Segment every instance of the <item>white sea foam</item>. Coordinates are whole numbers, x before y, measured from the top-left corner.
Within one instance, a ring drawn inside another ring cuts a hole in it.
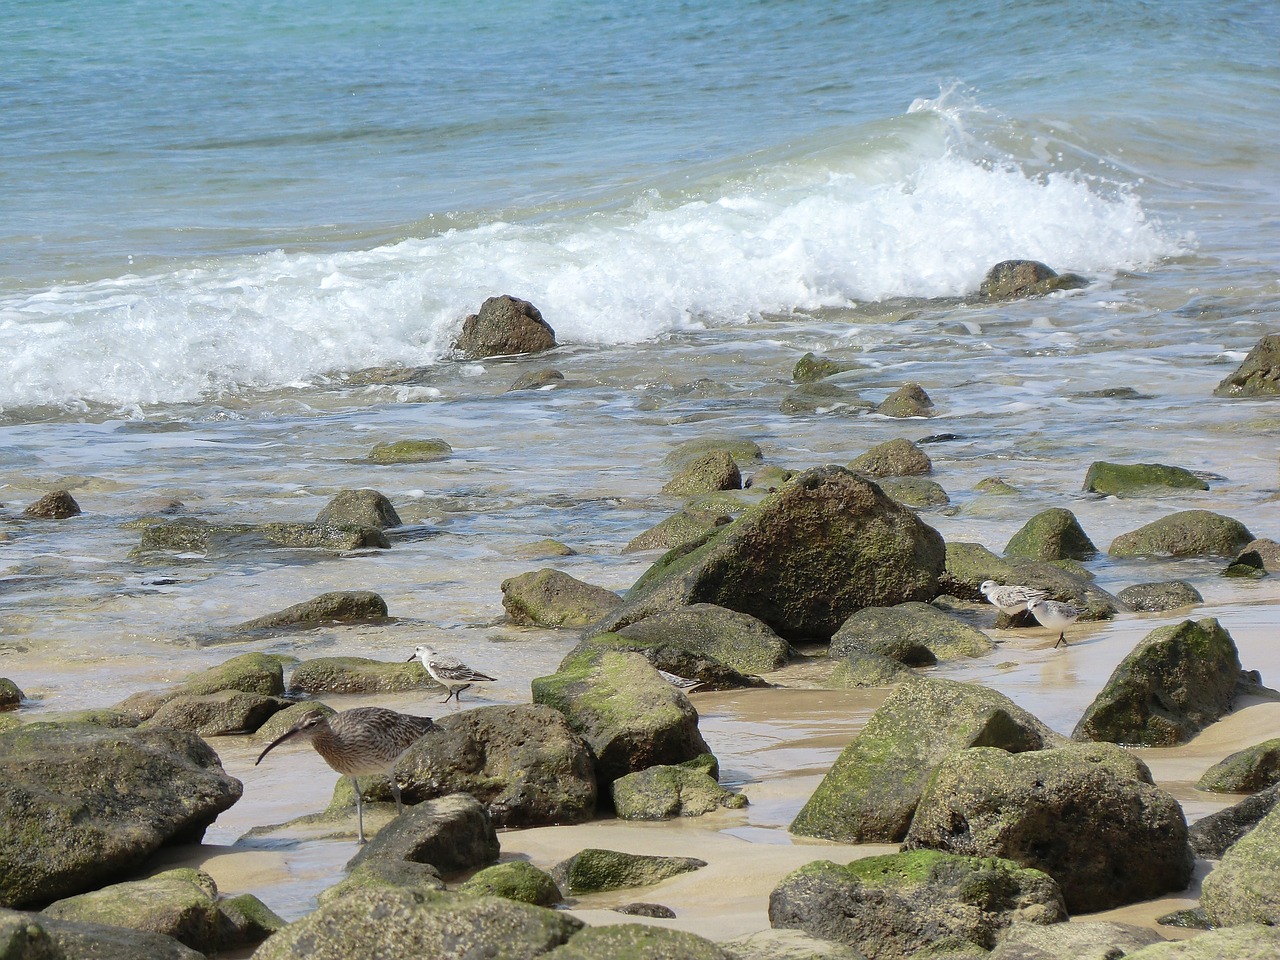
[[[648,193],[621,209],[520,223],[494,222],[369,250],[329,254],[279,252],[157,274],[9,295],[0,302],[0,408],[95,401],[121,407],[187,401],[229,392],[308,382],[319,376],[377,365],[431,363],[445,356],[464,316],[492,294],[510,293],[537,303],[563,343],[633,343],[695,326],[731,324],[753,313],[811,309],[900,296],[949,297],[973,292],[989,265],[1014,256],[1043,260],[1056,268],[1096,275],[1151,264],[1178,251],[1181,241],[1149,220],[1133,191],[1068,173],[1036,171],[966,150],[956,109],[920,102],[889,131],[866,131],[845,150],[825,150],[806,160],[790,159],[675,198]]]

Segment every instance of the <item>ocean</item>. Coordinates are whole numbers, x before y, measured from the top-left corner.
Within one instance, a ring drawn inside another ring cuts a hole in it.
[[[797,468],[849,460],[883,439],[949,436],[927,447],[950,503],[923,514],[948,539],[980,542],[997,552],[1030,515],[1051,506],[1069,506],[1105,555],[1088,566],[1106,589],[1173,576],[1193,581],[1231,632],[1256,644],[1280,621],[1280,590],[1266,581],[1223,581],[1217,561],[1137,562],[1105,557],[1112,537],[1179,508],[1212,508],[1276,539],[1278,404],[1214,399],[1213,389],[1280,320],[1276,235],[1280,217],[1280,9],[1269,3],[1067,1],[1002,3],[657,0],[632,7],[576,1],[61,0],[11,3],[0,39],[0,627],[0,672],[25,690],[31,713],[105,705],[251,648],[192,639],[335,588],[379,591],[397,622],[369,630],[327,628],[250,646],[304,657],[344,653],[403,660],[424,641],[504,680],[488,696],[527,703],[529,678],[552,670],[576,637],[504,623],[501,580],[544,565],[622,592],[657,556],[622,552],[629,540],[678,509],[662,458],[681,440],[724,434],[754,438],[770,463]],[[312,519],[341,488],[382,490],[409,526],[391,547],[324,559],[295,553],[138,559],[136,520],[178,500],[177,514],[228,523]],[[837,409],[783,413],[795,361],[810,351],[850,365],[838,383],[875,402],[906,382],[920,382],[937,405],[934,418],[906,421]],[[456,361],[452,338],[486,297],[508,293],[536,304],[561,345],[538,358]],[[1091,461],[1174,463],[1212,476],[1211,491],[1163,499],[1100,500],[1079,491]],[[1003,304],[974,297],[987,268],[1006,258],[1031,258],[1090,279],[1085,289]],[[993,679],[1065,730],[1106,676],[1080,668],[1046,694],[1034,669]],[[440,463],[378,468],[366,456],[377,441],[443,437],[455,453]],[[70,489],[85,513],[58,523],[23,520],[25,504],[57,488]],[[506,392],[519,375],[552,366],[566,378],[555,390]],[[546,536],[570,545],[572,557],[524,560],[519,548]],[[974,487],[995,475],[1019,493],[995,498]],[[1134,638],[1134,620],[1095,633]]]

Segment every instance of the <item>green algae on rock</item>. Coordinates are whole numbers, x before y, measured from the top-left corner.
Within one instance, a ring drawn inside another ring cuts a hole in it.
[[[1066,508],[1051,508],[1037,514],[1029,520],[1011,538],[1005,548],[1005,555],[1011,557],[1023,557],[1034,560],[1047,561],[1066,559],[1089,560],[1097,556],[1098,550],[1082,528],[1074,514]]]
[[[569,894],[580,894],[655,884],[665,879],[705,867],[707,862],[695,858],[641,855],[588,847],[557,865],[550,872],[562,890]]]
[[[1209,484],[1185,468],[1158,464],[1121,464],[1104,461],[1095,461],[1088,469],[1083,486],[1083,491],[1121,497],[1157,495],[1162,492],[1185,490],[1209,490]]]
[[[1255,538],[1242,523],[1231,518],[1205,510],[1186,510],[1164,517],[1115,538],[1107,551],[1111,556],[1130,557],[1149,555],[1180,557],[1213,556],[1231,557],[1239,552]]]

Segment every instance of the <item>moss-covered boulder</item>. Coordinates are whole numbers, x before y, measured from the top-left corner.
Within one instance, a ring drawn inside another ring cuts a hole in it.
[[[396,774],[405,801],[413,803],[461,792],[470,795],[483,804],[496,827],[524,827],[578,823],[591,819],[595,811],[598,791],[594,758],[585,740],[571,728],[565,716],[551,707],[535,705],[483,706],[437,719],[438,732],[417,742],[397,763]]]
[[[335,694],[380,693],[427,689],[439,686],[418,661],[388,662],[359,657],[327,657],[302,661],[296,666],[289,677],[289,690],[296,694]]]
[[[702,538],[719,527],[731,522],[732,517],[721,509],[686,508],[664,520],[633,538],[623,549],[623,554],[656,549],[669,550]]]
[[[485,867],[474,874],[458,887],[458,893],[477,896],[493,896],[539,906],[552,907],[564,898],[551,875],[528,862],[519,860]]]
[[[446,887],[438,869],[431,864],[400,860],[373,859],[363,862],[349,871],[342,880],[321,892],[317,899],[319,905],[323,906],[358,890],[389,889],[400,889],[428,894],[445,891]]]
[[[827,678],[826,685],[833,688],[854,688],[873,687],[889,685],[913,675],[908,667],[898,660],[884,655],[854,649],[844,653],[836,662]]]
[[[917,678],[902,682],[871,717],[853,742],[846,748],[790,826],[792,833],[852,843],[900,841],[906,834],[923,790],[935,767],[956,751],[975,746],[992,746],[1011,752],[1038,750],[1061,743],[1063,739],[1003,695],[982,687],[948,680]]]
[[[1240,685],[1249,681],[1241,669],[1237,649],[1229,633],[1212,617],[1158,628],[1145,636],[1114,670],[1101,692],[1089,705],[1073,731],[1073,739],[1156,746],[1169,746],[1185,742],[1230,710]]]
[[[615,593],[605,588],[586,583],[556,569],[545,568],[507,579],[501,583],[502,603],[510,620],[515,624],[549,627],[581,628],[601,620],[621,605],[622,599]]]
[[[510,295],[501,295],[485,299],[477,313],[466,317],[453,347],[459,356],[468,359],[482,359],[487,357],[520,355],[544,352],[558,345],[552,328],[532,303]]]
[[[783,398],[779,405],[779,412],[789,416],[856,416],[873,409],[875,405],[862,397],[855,391],[844,388],[834,383],[822,382],[800,384]]]
[[[769,919],[773,927],[798,928],[816,937],[848,944],[862,951],[871,960],[904,960],[922,951],[960,951],[972,945],[987,951],[995,947],[1003,932],[1017,920],[1050,925],[1068,919],[1059,886],[1047,874],[996,858],[965,857],[933,851],[915,851],[855,860],[846,865],[817,860],[786,876],[770,894]]]
[[[737,463],[728,451],[720,450],[706,453],[689,462],[662,488],[662,492],[673,495],[686,496],[717,491],[742,489],[742,477]]]
[[[809,351],[801,357],[794,365],[792,371],[792,380],[797,383],[813,383],[852,369],[853,365],[834,360],[827,357],[820,357]]]
[[[557,865],[550,872],[562,891],[574,895],[656,884],[666,879],[704,867],[706,862],[695,858],[642,855],[588,847]]]
[[[1233,753],[1207,770],[1196,784],[1199,789],[1218,792],[1237,793],[1254,793],[1280,783],[1280,739],[1270,739]]]
[[[1117,595],[1131,610],[1143,612],[1160,612],[1192,606],[1203,603],[1203,596],[1189,582],[1177,580],[1135,584],[1125,588]]]
[[[918,383],[907,383],[891,393],[875,407],[875,412],[883,416],[902,418],[928,417],[933,415],[933,401]]]
[[[375,464],[388,465],[437,462],[448,458],[453,454],[453,447],[442,438],[426,438],[383,442],[376,444],[369,452],[368,459]]]
[[[137,722],[147,719],[166,703],[180,697],[198,697],[225,691],[237,691],[275,697],[284,696],[283,665],[281,657],[260,653],[247,653],[232,658],[218,665],[188,676],[185,680],[164,690],[141,692],[130,696],[117,707],[121,712],[135,717]]]
[[[659,765],[621,777],[612,784],[612,794],[615,811],[621,820],[660,820],[678,817],[696,817],[721,808],[738,809],[747,805],[746,796],[728,791],[702,770],[683,765]]]
[[[1231,518],[1205,510],[1186,510],[1164,517],[1115,538],[1107,551],[1115,557],[1154,556],[1191,557],[1212,556],[1231,557],[1240,552],[1254,537],[1242,523]]]
[[[327,624],[344,623],[375,623],[385,621],[388,617],[387,603],[379,594],[371,591],[337,591],[326,593],[275,612],[245,622],[233,629],[236,634],[296,627],[313,627]]]
[[[532,680],[533,702],[554,707],[566,717],[571,728],[586,740],[597,758],[596,772],[602,795],[608,797],[613,781],[629,773],[659,764],[678,764],[710,752],[697,727],[697,713],[686,696],[662,678],[642,655],[609,651],[587,651],[566,660],[556,674]]]
[[[943,507],[950,503],[950,499],[944,488],[937,482],[924,477],[887,477],[878,481],[883,491],[894,500],[906,506],[918,509],[925,509]]]
[[[343,490],[336,494],[317,516],[317,524],[343,524],[384,529],[400,526],[402,522],[392,503],[384,494],[372,489],[364,488],[352,490]]]
[[[788,660],[790,645],[775,633],[767,624],[753,616],[708,603],[700,603],[660,611],[620,628],[615,634],[650,648],[673,648],[708,657],[720,663],[746,673],[768,672],[777,669]],[[655,661],[660,668],[685,676],[694,675]]]
[[[1200,933],[1190,939],[1169,941],[1145,947],[1125,955],[1128,960],[1249,960],[1271,960],[1280,955],[1280,928],[1258,924],[1241,924]]]
[[[1044,295],[1059,290],[1069,290],[1086,286],[1088,282],[1085,278],[1073,273],[1059,274],[1042,262],[1023,259],[1001,261],[989,269],[980,284],[979,295],[984,298],[997,301]]]
[[[1011,754],[995,748],[973,748],[953,754],[936,767],[923,793],[904,844],[908,849],[931,848],[969,856],[997,856],[1043,871],[1056,879],[1071,913],[1109,909],[1186,888],[1191,878],[1192,859],[1183,812],[1172,796],[1154,786],[1149,770],[1134,756],[1111,744],[1069,744],[1060,748]]]
[[[1093,583],[1078,569],[1056,562],[1032,560],[1015,556],[1000,558],[981,545],[956,541],[947,544],[947,565],[939,587],[956,598],[987,603],[979,588],[985,580],[990,579],[1002,584],[1025,584],[1045,591],[1051,599],[1071,603],[1080,611],[1079,621],[1088,622],[1112,618],[1123,605],[1118,599]],[[1001,613],[996,616],[996,629],[1006,629],[1012,626],[1035,626],[1029,614],[1008,615]]]
[[[911,602],[890,607],[866,607],[850,616],[831,639],[829,653],[832,658],[843,658],[856,651],[884,655],[909,666],[924,666],[947,660],[985,655],[995,647],[987,635],[959,618],[926,603]]]
[[[95,960],[204,960],[204,955],[187,947],[168,936],[111,925],[58,920],[41,914],[0,908],[0,956],[7,960],[79,960],[83,958]]]
[[[223,771],[218,756],[194,733],[164,729],[145,731],[107,729],[95,726],[30,724],[0,735],[0,906],[40,905],[87,890],[136,868],[164,844],[197,841],[210,823],[241,796],[242,785]]]
[[[1224,853],[1219,864],[1203,881],[1201,903],[1211,923],[1217,927],[1254,922],[1280,927],[1280,809],[1273,809],[1257,825]]]
[[[210,558],[257,556],[279,547],[339,553],[370,548],[387,549],[390,545],[384,533],[377,528],[342,524],[278,522],[262,524],[213,524],[193,519],[153,522],[142,528],[139,546],[129,554],[131,559],[150,561],[155,553],[163,553],[167,562],[171,553],[198,553]]]
[[[1043,924],[1016,922],[986,960],[1110,960],[1128,955],[1147,945],[1165,942],[1164,938],[1152,929],[1143,926],[1105,921],[1073,921],[1069,923]]]
[[[548,960],[599,960],[607,957],[616,960],[740,960],[740,958],[711,941],[690,932],[640,924],[618,924],[589,927],[577,934],[566,944],[546,954]]]
[[[1044,561],[1067,559],[1088,560],[1096,556],[1098,551],[1071,511],[1064,508],[1050,508],[1034,516],[1012,536],[1005,548],[1006,555]]]
[[[65,519],[79,515],[83,511],[68,490],[59,490],[44,495],[24,509],[24,516],[37,519]]]
[[[1214,391],[1215,396],[1232,398],[1249,397],[1272,397],[1280,394],[1280,335],[1270,334],[1263,337],[1257,342],[1237,369],[1227,377],[1223,379]]]
[[[492,863],[497,859],[500,849],[495,830],[483,805],[467,794],[459,793],[409,807],[361,848],[348,864],[351,869],[375,860],[402,861],[431,864],[445,877]]]
[[[1120,464],[1097,460],[1088,469],[1083,486],[1083,491],[1118,497],[1149,496],[1188,490],[1209,490],[1209,484],[1185,468],[1159,464]]]
[[[25,698],[22,692],[14,682],[6,678],[0,678],[0,711],[15,710]]]
[[[253,733],[273,715],[291,703],[282,698],[231,690],[197,696],[182,696],[167,701],[149,718],[139,725],[139,729],[166,728],[193,731],[203,737]]]
[[[712,435],[692,438],[679,443],[664,457],[663,464],[666,468],[674,473],[690,462],[709,452],[724,451],[731,455],[741,470],[758,466],[763,462],[763,452],[756,442],[748,438],[730,435]]]
[[[711,536],[705,544],[686,554],[664,557],[626,593],[624,605],[597,628],[603,630],[616,629],[673,606],[710,603],[752,615],[766,623],[783,638],[829,638],[850,614],[861,607],[933,598],[945,558],[942,537],[910,511],[886,496],[876,485],[840,467],[828,466],[806,470]]]
[[[219,919],[218,951],[235,950],[258,944],[287,925],[285,920],[276,914],[257,897],[251,894],[242,894],[237,896],[221,898],[218,903]]]
[[[1280,803],[1280,784],[1264,789],[1230,806],[1202,817],[1189,827],[1189,842],[1196,855],[1205,859],[1220,860],[1226,851],[1249,832]]]
[[[931,459],[917,446],[909,440],[898,438],[872,447],[849,463],[849,470],[873,478],[925,475],[932,471]]]
[[[402,889],[366,889],[330,901],[266,941],[254,955],[254,960],[349,960],[356,957],[376,957],[382,960],[500,956],[505,960],[535,960],[566,941],[582,927],[582,922],[566,913],[495,897],[455,896]]]
[[[620,633],[604,633],[593,635],[583,641],[567,655],[564,662],[571,662],[584,653],[597,654],[607,651],[637,653],[643,656],[657,669],[699,683],[699,691],[769,686],[768,682],[753,674],[748,674],[725,664],[711,654],[703,651],[694,643],[686,643],[684,637],[657,633],[635,636],[625,636]]]

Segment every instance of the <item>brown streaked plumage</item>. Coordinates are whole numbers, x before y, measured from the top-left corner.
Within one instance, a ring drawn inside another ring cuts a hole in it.
[[[256,766],[274,747],[297,736],[308,740],[330,767],[351,779],[355,790],[358,820],[358,843],[364,843],[362,804],[358,777],[376,774],[388,775],[397,805],[397,814],[403,810],[400,789],[392,771],[397,760],[423,735],[438,728],[430,718],[413,716],[378,707],[361,707],[326,716],[319,711],[309,712],[291,728],[266,746],[255,762]]]

